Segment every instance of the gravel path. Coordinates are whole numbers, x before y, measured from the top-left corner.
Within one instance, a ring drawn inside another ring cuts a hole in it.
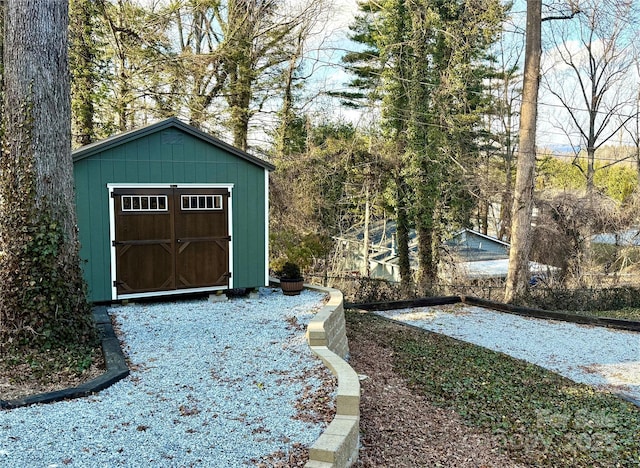
[[[275,453],[287,453],[292,446],[310,447],[320,435],[325,426],[324,422],[300,417],[300,402],[331,384],[330,376],[306,344],[303,328],[323,302],[323,294],[305,291],[299,296],[288,297],[264,289],[259,299],[235,299],[221,303],[193,300],[170,303],[129,305],[111,308],[125,343],[125,352],[131,360],[132,372],[128,378],[92,397],[0,412],[0,466],[23,467],[107,467],[190,466],[227,467],[253,465]]]
[[[576,382],[588,384],[604,390],[620,394],[640,402],[640,333],[555,321],[524,317],[461,304],[448,305],[378,312],[380,315],[494,350],[547,368]]]

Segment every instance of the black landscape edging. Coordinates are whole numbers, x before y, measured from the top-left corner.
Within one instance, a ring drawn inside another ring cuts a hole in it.
[[[636,321],[601,317],[592,317],[545,310],[511,305],[470,296],[462,297],[462,302],[468,304],[492,309],[517,315],[536,318],[550,319],[574,323],[619,329],[629,331],[640,332],[640,322]]]
[[[360,309],[368,311],[382,311],[418,307],[462,303],[478,306],[498,311],[529,317],[555,320],[579,324],[590,325],[636,332],[640,332],[640,321],[636,321],[602,317],[592,317],[518,306],[492,301],[471,296],[444,296],[440,297],[423,298],[395,301],[367,303],[345,303],[345,309]]]
[[[101,340],[101,347],[107,371],[101,375],[76,387],[24,397],[12,400],[0,400],[0,409],[11,409],[34,404],[41,404],[89,396],[110,386],[129,375],[129,369],[114,331],[105,305],[93,308],[93,318]]]
[[[382,302],[360,303],[345,303],[344,306],[347,309],[361,309],[369,311],[379,311],[401,309],[414,307],[433,306],[438,305],[453,304],[463,302],[460,296],[443,296],[441,297],[435,297],[411,299],[406,300]]]

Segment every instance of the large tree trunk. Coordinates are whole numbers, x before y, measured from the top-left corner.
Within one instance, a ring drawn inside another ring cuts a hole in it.
[[[256,60],[253,41],[255,40],[256,24],[261,13],[262,5],[240,0],[234,0],[229,3],[228,10],[228,20],[225,40],[229,48],[226,63],[226,74],[229,81],[228,88],[227,102],[230,116],[229,123],[233,137],[233,145],[243,150],[247,149],[248,130],[251,113],[250,107],[253,95],[253,88],[256,77]]]
[[[426,225],[422,223],[416,223],[416,230],[419,244],[418,251],[419,274],[418,281],[418,291],[421,296],[425,296],[429,295],[433,287],[437,275],[433,249],[434,239],[435,233],[432,225]]]
[[[404,292],[408,295],[413,288],[413,282],[412,271],[410,262],[409,247],[409,222],[407,212],[405,189],[406,189],[404,181],[402,177],[398,176],[396,180],[396,237],[398,261],[401,285]]]
[[[89,308],[86,302],[79,261],[73,182],[71,150],[69,79],[67,56],[68,4],[59,0],[7,0],[6,5],[4,62],[5,67],[4,124],[3,152],[0,167],[0,339],[3,351],[19,345],[33,348],[66,347],[72,343],[86,342],[92,331]]]
[[[509,264],[504,301],[510,303],[525,294],[529,281],[529,258],[532,241],[531,219],[532,215],[535,173],[537,108],[541,53],[541,0],[527,0],[526,50],[520,125],[520,144],[513,207]]]

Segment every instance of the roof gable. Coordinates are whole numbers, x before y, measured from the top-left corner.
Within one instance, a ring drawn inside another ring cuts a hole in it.
[[[172,117],[149,125],[124,132],[79,148],[72,152],[73,160],[75,162],[88,158],[96,154],[170,128],[176,128],[201,140],[207,143],[217,147],[233,155],[272,172],[276,167],[270,163],[237,148],[213,136],[185,123],[174,117]]]

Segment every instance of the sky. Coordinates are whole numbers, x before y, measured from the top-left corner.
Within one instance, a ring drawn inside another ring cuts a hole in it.
[[[312,90],[313,95],[319,90],[332,90],[345,89],[347,84],[353,77],[345,71],[341,63],[341,58],[347,50],[353,49],[353,44],[349,38],[349,27],[358,12],[357,0],[331,0],[331,5],[325,21],[315,40],[309,45],[307,54],[310,63],[315,61],[313,76],[307,84]],[[359,119],[359,113],[349,109],[337,108],[334,100],[317,98],[314,104],[321,111],[329,111],[333,117],[340,118],[357,123]],[[305,2],[310,0],[292,0],[294,1]]]

